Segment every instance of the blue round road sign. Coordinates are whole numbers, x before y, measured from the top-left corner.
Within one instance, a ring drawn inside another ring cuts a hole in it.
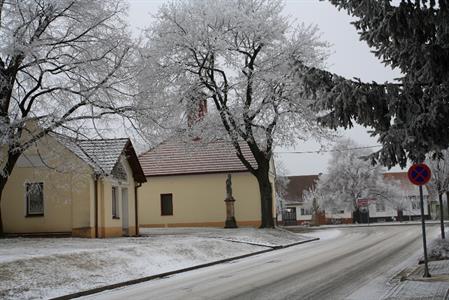
[[[408,177],[410,181],[414,184],[419,186],[428,183],[431,177],[431,171],[429,167],[425,164],[421,163],[422,164],[415,164],[410,167],[408,171]]]

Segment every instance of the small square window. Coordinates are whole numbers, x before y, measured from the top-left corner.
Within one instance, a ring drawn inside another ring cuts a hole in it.
[[[312,215],[311,210],[306,208],[301,208],[301,212],[300,210],[301,215],[305,216]]]
[[[44,183],[41,182],[37,183],[26,183],[26,196],[27,212],[27,216],[43,216],[44,214],[44,207],[43,188],[43,184]]]
[[[386,208],[385,202],[383,201],[378,200],[377,202],[376,200],[376,211],[379,212],[385,212]]]
[[[169,216],[173,215],[173,195],[171,194],[161,194],[161,215],[164,216]]]
[[[118,187],[112,187],[112,218],[115,219],[119,219],[119,211],[118,194]]]

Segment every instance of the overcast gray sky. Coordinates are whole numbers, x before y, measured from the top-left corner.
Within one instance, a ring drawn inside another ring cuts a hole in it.
[[[284,13],[300,22],[307,24],[315,24],[319,27],[323,39],[331,44],[331,54],[328,60],[328,70],[348,78],[357,77],[364,81],[375,81],[380,82],[391,81],[399,76],[399,72],[383,65],[371,52],[365,42],[361,42],[355,29],[350,23],[353,19],[343,11],[339,11],[326,1],[310,0],[286,0]],[[277,149],[283,153],[276,156],[284,165],[288,175],[304,175],[325,173],[330,153],[312,154],[302,153],[288,154],[282,152],[296,151],[310,151],[319,150],[320,146],[316,142],[311,141],[304,143],[299,143],[295,148]],[[133,30],[137,31],[149,25],[151,21],[151,14],[155,14],[164,0],[130,0],[129,20]],[[376,139],[369,136],[365,128],[358,126],[356,128],[342,132],[343,135],[349,137],[362,146],[378,145]]]

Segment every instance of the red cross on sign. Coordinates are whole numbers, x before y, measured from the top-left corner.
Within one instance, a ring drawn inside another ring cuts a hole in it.
[[[421,163],[422,164],[415,164],[410,167],[408,171],[408,177],[411,182],[415,185],[419,186],[424,185],[429,182],[429,181],[431,177],[431,171],[429,167],[425,164]]]

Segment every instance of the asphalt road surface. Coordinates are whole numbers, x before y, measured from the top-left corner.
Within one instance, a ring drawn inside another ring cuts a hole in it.
[[[388,281],[393,275],[408,265],[416,264],[417,257],[422,251],[421,226],[389,226],[330,229],[316,233],[322,236],[322,240],[271,252],[231,262],[127,287],[92,295],[88,299],[105,299],[109,300],[120,299],[132,300],[137,299],[302,299],[379,299],[385,292]],[[437,229],[435,225],[427,229],[431,236],[435,236]]]

